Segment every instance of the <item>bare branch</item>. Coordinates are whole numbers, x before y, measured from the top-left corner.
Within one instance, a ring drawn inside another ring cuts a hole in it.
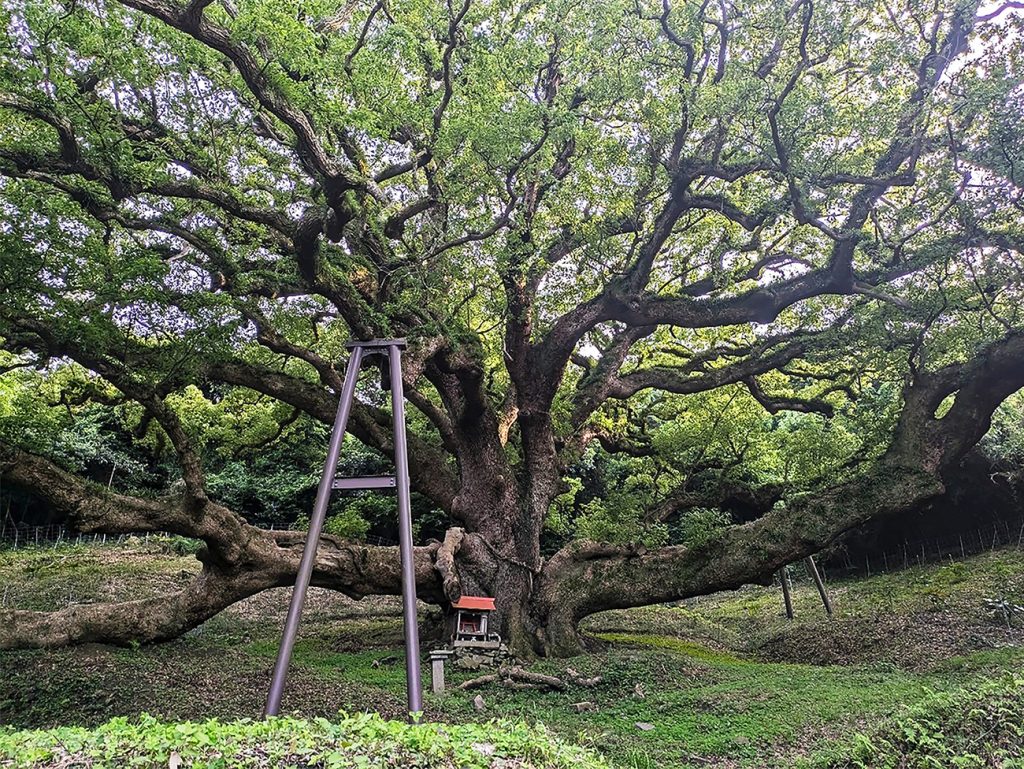
[[[770,414],[775,414],[784,410],[805,413],[816,413],[829,418],[834,415],[835,408],[826,401],[816,398],[805,399],[785,396],[771,395],[767,394],[758,382],[755,376],[746,377],[743,381],[753,398]]]

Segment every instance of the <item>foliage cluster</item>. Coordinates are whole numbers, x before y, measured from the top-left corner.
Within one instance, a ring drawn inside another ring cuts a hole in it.
[[[34,451],[117,492],[147,496],[175,492],[179,472],[173,449],[160,426],[130,402],[116,402],[113,390],[79,366],[63,363],[44,373],[21,369],[0,377],[0,440]],[[192,386],[171,401],[197,447],[202,450],[210,493],[220,502],[244,514],[252,523],[305,529],[327,450],[329,427],[305,415],[291,413],[278,402],[270,403],[239,388],[224,388],[205,394]],[[395,526],[395,500],[377,495],[343,497],[334,496],[325,531],[340,537],[362,541],[372,528],[386,538]],[[377,454],[353,440],[347,441],[338,473],[349,475],[369,475],[387,472],[388,464]],[[446,518],[419,494],[413,497],[418,534],[435,535],[445,529]],[[85,392],[110,398],[112,402],[84,399]]]
[[[1021,769],[1024,765],[1024,678],[1017,674],[1009,674],[959,691],[933,693],[922,703],[891,719],[872,732],[858,734],[848,743],[835,748],[815,762],[813,766],[831,769],[980,769],[997,766],[1001,769]]]
[[[991,428],[983,439],[981,444],[986,453],[1001,465],[1000,469],[1013,479],[1019,481],[1021,472],[1020,468],[1024,467],[1024,392],[1018,392],[1004,402],[994,415]]]
[[[76,765],[136,767],[140,769],[164,769],[168,766],[203,766],[212,769],[254,769],[286,767],[301,769],[418,767],[424,769],[488,769],[514,763],[523,769],[567,769],[585,761],[594,768],[606,765],[598,756],[555,739],[542,728],[507,722],[456,725],[430,724],[409,725],[368,714],[342,716],[338,721],[279,718],[262,721],[164,723],[145,714],[137,719],[117,718],[93,730],[72,727],[41,731],[0,733],[0,766],[21,769]]]
[[[654,512],[677,489],[707,497],[695,508],[714,509],[716,489],[779,486],[795,494],[876,457],[893,427],[906,375],[970,357],[981,343],[1020,325],[1019,215],[1021,18],[963,3],[941,11],[924,2],[699,4],[646,2],[487,4],[297,2],[205,3],[192,8],[222,42],[212,47],[188,17],[168,21],[163,3],[28,1],[0,10],[0,111],[0,285],[7,287],[0,322],[0,366],[35,366],[44,376],[17,369],[0,378],[0,437],[130,492],[163,491],[178,474],[161,422],[179,422],[200,454],[210,495],[259,522],[288,522],[308,508],[325,441],[324,414],[298,395],[336,380],[345,339],[372,334],[403,334],[433,350],[410,413],[411,431],[441,471],[468,464],[471,440],[456,451],[447,429],[482,430],[451,409],[469,402],[493,417],[507,405],[551,415],[552,435],[531,445],[566,447],[567,482],[581,487],[551,504],[549,535],[665,543],[685,535]],[[534,470],[515,417],[501,442],[520,486]],[[584,305],[602,308],[558,345],[548,332]],[[373,516],[356,504],[338,513],[340,530],[356,535]],[[619,292],[638,306],[636,319],[603,304]],[[144,415],[144,392],[155,392],[171,413]],[[580,434],[603,436],[604,444],[571,457]],[[441,382],[452,365],[468,375],[447,395]],[[553,381],[527,404],[531,378]],[[363,391],[364,402],[379,408],[380,392]],[[527,361],[556,361],[545,373]]]

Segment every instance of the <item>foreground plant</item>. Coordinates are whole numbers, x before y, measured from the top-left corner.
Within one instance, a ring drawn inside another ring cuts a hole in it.
[[[372,714],[342,717],[338,722],[319,719],[313,722],[280,717],[263,721],[163,723],[145,714],[135,721],[119,717],[93,730],[71,727],[42,731],[0,733],[0,767],[127,766],[158,769],[198,766],[253,769],[290,766],[299,769],[326,769],[330,767],[420,767],[424,769],[480,769],[513,765],[527,769],[554,769],[581,765],[606,766],[598,756],[554,739],[543,728],[504,722],[461,725],[419,724],[385,721]]]
[[[962,690],[933,694],[920,704],[884,722],[872,732],[857,734],[853,739],[830,751],[835,757],[822,757],[812,765],[834,769],[927,769],[931,767],[957,767],[963,769],[982,769],[995,766],[1005,769],[1018,769],[1024,765],[1024,679],[1017,675],[1008,675]],[[809,766],[805,761],[797,766]]]

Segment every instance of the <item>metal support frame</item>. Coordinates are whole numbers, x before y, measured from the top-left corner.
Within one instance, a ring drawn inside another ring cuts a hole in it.
[[[412,534],[410,490],[403,384],[401,373],[401,351],[406,345],[404,338],[351,343],[347,346],[351,351],[323,473],[321,477],[307,537],[296,578],[264,713],[264,717],[278,714],[303,607],[315,564],[318,547],[332,490],[339,489],[397,489],[408,700],[409,717],[415,721],[423,711]],[[371,355],[381,355],[387,358],[388,368],[383,370],[385,386],[390,386],[392,399],[395,476],[355,478],[335,478],[339,457],[354,399],[357,378],[364,359]]]

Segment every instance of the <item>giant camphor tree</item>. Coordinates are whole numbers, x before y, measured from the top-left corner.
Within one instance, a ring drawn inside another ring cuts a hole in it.
[[[1019,4],[984,5],[968,0],[689,0],[8,0],[0,13],[0,327],[6,367],[81,372],[68,402],[117,402],[137,409],[139,433],[160,434],[180,465],[180,481],[162,496],[123,493],[86,481],[45,449],[4,433],[0,462],[3,482],[34,491],[86,532],[173,532],[203,540],[202,571],[181,593],[157,599],[0,614],[0,647],[147,642],[175,637],[243,597],[293,581],[304,535],[256,528],[210,493],[203,425],[183,404],[242,393],[276,405],[279,433],[291,419],[333,420],[348,338],[408,337],[404,376],[413,418],[410,442],[413,489],[451,520],[445,536],[415,548],[419,596],[442,606],[463,591],[496,595],[500,630],[520,653],[572,654],[582,649],[578,621],[597,611],[669,601],[758,581],[874,517],[907,510],[942,492],[942,474],[983,436],[998,405],[1024,384],[1023,50]],[[733,428],[730,451],[707,450],[730,404],[782,430],[790,414],[815,427],[831,458],[794,493],[771,501],[747,523],[706,525],[689,537],[570,536],[552,553],[544,527],[572,504],[573,468],[602,456],[638,468],[630,495],[651,494],[636,531],[719,505],[727,483],[769,449]],[[313,583],[358,597],[399,591],[398,550],[327,537],[321,547]],[[350,429],[358,440],[385,458],[391,449],[385,401],[371,383],[363,387]],[[841,420],[843,441],[827,437]]]

